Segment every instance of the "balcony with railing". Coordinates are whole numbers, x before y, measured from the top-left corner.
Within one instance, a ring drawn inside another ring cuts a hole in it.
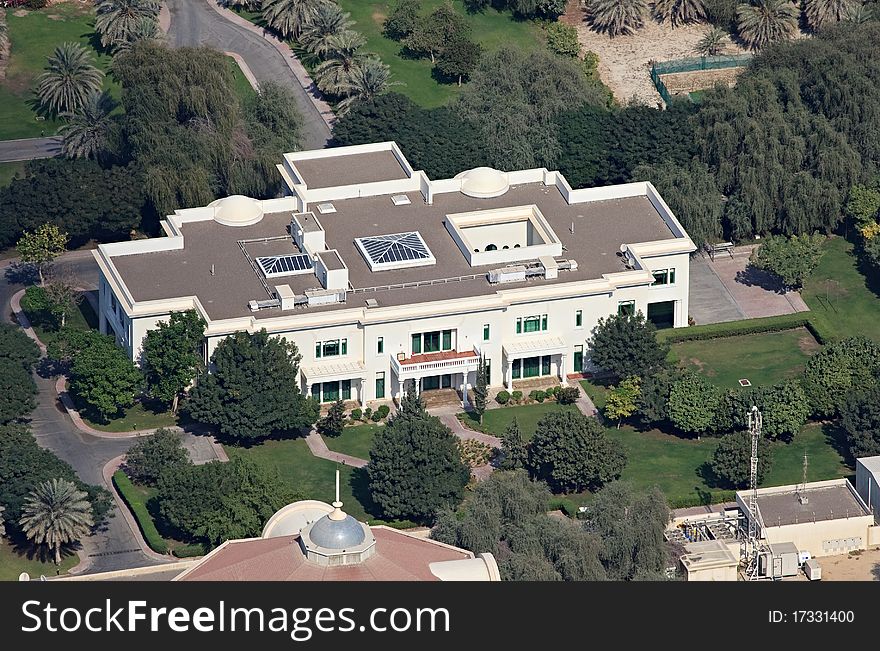
[[[404,357],[404,353],[399,353],[396,357],[392,355],[392,368],[397,375],[399,379],[408,379],[426,376],[476,371],[479,363],[479,349],[475,346],[472,350],[464,351],[450,351],[416,354],[409,357]]]

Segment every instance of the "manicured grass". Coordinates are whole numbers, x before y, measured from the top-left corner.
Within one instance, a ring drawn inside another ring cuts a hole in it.
[[[515,418],[526,440],[530,440],[534,436],[538,421],[546,414],[563,411],[577,411],[577,407],[573,405],[562,405],[554,401],[546,401],[542,403],[534,403],[527,405],[500,408],[488,410],[484,413],[482,426],[475,421],[471,412],[458,415],[463,423],[470,428],[497,436],[502,438],[505,431]]]
[[[363,459],[369,459],[369,454],[373,441],[374,435],[382,426],[378,425],[364,424],[351,426],[344,428],[343,433],[338,437],[331,437],[325,436],[324,439],[329,449],[333,451],[349,455]]]
[[[29,11],[26,15],[16,16],[13,9],[6,10],[11,50],[5,79],[0,82],[0,140],[46,136],[54,134],[62,122],[55,120],[39,120],[34,110],[34,95],[32,91],[36,79],[43,71],[47,56],[51,55],[56,46],[69,41],[81,43],[91,49],[97,66],[106,72],[111,59],[109,55],[96,49],[99,45],[93,29],[93,13],[90,3],[86,5],[71,2],[54,5],[39,11]],[[119,85],[107,75],[103,87],[118,99],[120,92]]]
[[[84,298],[79,304],[67,317],[65,326],[75,329],[85,330],[98,328],[98,318],[90,303]],[[48,346],[57,338],[57,331],[51,318],[47,314],[26,312],[35,333],[44,344]]]
[[[807,481],[817,481],[845,477],[853,474],[853,468],[847,465],[852,463],[840,451],[845,446],[843,433],[832,424],[811,423],[806,426],[790,444],[778,444],[774,446],[773,464],[763,483],[764,486],[773,486],[797,484],[803,480],[803,458],[806,451],[808,462]]]
[[[673,344],[670,353],[670,359],[685,367],[694,369],[705,375],[711,382],[724,389],[740,388],[739,379],[746,378],[755,386],[773,384],[800,375],[809,356],[821,347],[805,327],[792,330],[677,343]]]
[[[233,80],[233,89],[240,100],[244,100],[255,95],[255,91],[241,69],[236,61],[232,57],[228,57],[228,64]]]
[[[38,579],[42,575],[49,577],[56,576],[58,569],[62,575],[79,562],[79,557],[74,553],[66,553],[62,550],[62,559],[60,568],[55,566],[52,554],[44,549],[31,547],[28,543],[24,543],[22,549],[15,548],[7,538],[0,538],[0,581],[17,581],[19,576],[23,572],[27,572],[32,579]]]
[[[10,184],[15,177],[22,174],[27,161],[20,161],[18,162],[0,163],[0,187],[4,187]]]
[[[862,334],[880,342],[880,277],[876,272],[862,273],[853,251],[853,244],[839,236],[826,241],[824,254],[819,265],[803,289],[802,297],[811,309],[811,318],[826,330],[839,338]]]
[[[112,432],[124,432],[173,426],[180,424],[180,413],[176,416],[166,409],[164,404],[147,401],[145,402],[137,402],[131,407],[125,410],[122,416],[113,419],[107,423],[96,422],[88,417],[88,411],[81,410],[80,414],[90,426],[101,431]]]

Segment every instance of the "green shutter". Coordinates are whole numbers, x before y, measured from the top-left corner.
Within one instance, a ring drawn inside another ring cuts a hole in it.
[[[421,333],[411,335],[412,347],[412,354],[417,354],[421,353]]]
[[[346,356],[347,352],[347,339],[342,339],[341,342],[341,354]]]
[[[383,337],[378,337],[377,342],[377,354],[383,354],[384,350],[384,341]]]
[[[451,337],[452,331],[450,330],[443,330],[442,333],[442,350],[446,351],[452,349]]]
[[[541,318],[541,329],[542,331],[546,331],[548,327],[548,315],[544,314]]]
[[[320,342],[316,342],[315,347],[315,357],[319,359],[322,355],[322,343]]]
[[[517,317],[516,322],[516,333],[519,334],[522,332],[522,319]]]
[[[483,328],[483,340],[487,342],[490,338],[490,325],[486,324]]]

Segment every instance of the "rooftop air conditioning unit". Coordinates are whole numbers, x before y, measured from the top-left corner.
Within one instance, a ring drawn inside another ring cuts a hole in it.
[[[396,206],[407,205],[411,203],[411,202],[408,196],[404,194],[399,194],[391,196],[392,203]]]
[[[328,214],[337,212],[337,211],[333,203],[326,202],[317,205],[318,211],[322,214]]]
[[[488,271],[488,279],[490,283],[500,283],[526,281],[526,267],[521,265],[516,265]]]

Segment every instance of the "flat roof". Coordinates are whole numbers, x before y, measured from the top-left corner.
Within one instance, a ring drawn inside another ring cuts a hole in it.
[[[740,562],[724,542],[716,540],[685,544],[685,548],[688,552],[680,557],[680,561],[688,571],[694,571],[737,566]]]
[[[808,485],[805,490],[793,490],[766,492],[759,491],[757,503],[765,527],[782,526],[801,523],[831,520],[865,516],[870,514],[855,496],[845,479],[842,483],[812,487]],[[807,503],[803,504],[797,499],[799,494],[807,497]]]
[[[603,274],[626,271],[619,253],[621,245],[676,238],[647,195],[569,204],[555,185],[529,183],[512,186],[503,196],[490,199],[472,198],[459,192],[437,193],[429,206],[419,192],[407,192],[411,205],[394,206],[389,195],[333,200],[337,212],[320,215],[328,249],[336,249],[349,270],[349,281],[356,291],[348,293],[348,302],[308,307],[310,313],[360,307],[373,297],[381,308],[496,294],[496,291],[599,279]],[[247,301],[268,299],[267,292],[240,249],[239,240],[274,238],[269,241],[245,245],[251,257],[299,253],[287,232],[292,212],[267,213],[259,223],[243,227],[224,226],[212,220],[185,222],[181,227],[186,246],[179,250],[113,256],[113,262],[136,302],[196,295],[212,320],[249,316],[261,319],[292,313],[275,310],[249,311]],[[492,285],[485,274],[499,265],[470,266],[443,224],[448,213],[536,204],[563,244],[563,256],[577,261],[577,270],[560,272],[556,279],[534,278],[525,281]],[[436,265],[372,272],[353,241],[358,237],[390,234],[418,230],[436,259]],[[289,284],[296,294],[321,286],[313,274],[274,277],[268,284]],[[452,279],[457,281],[392,289],[394,285]],[[335,168],[339,163],[315,158]],[[340,157],[347,159],[372,153]]]
[[[337,251],[332,249],[331,250],[323,251],[316,253],[317,257],[322,261],[328,270],[337,270],[345,268],[345,266]]]
[[[880,475],[880,455],[875,456],[858,458],[857,465],[861,465],[869,472],[876,475]]]
[[[392,150],[386,149],[372,152],[352,153],[297,159],[289,161],[309,189],[315,189],[403,179],[410,177]]]

